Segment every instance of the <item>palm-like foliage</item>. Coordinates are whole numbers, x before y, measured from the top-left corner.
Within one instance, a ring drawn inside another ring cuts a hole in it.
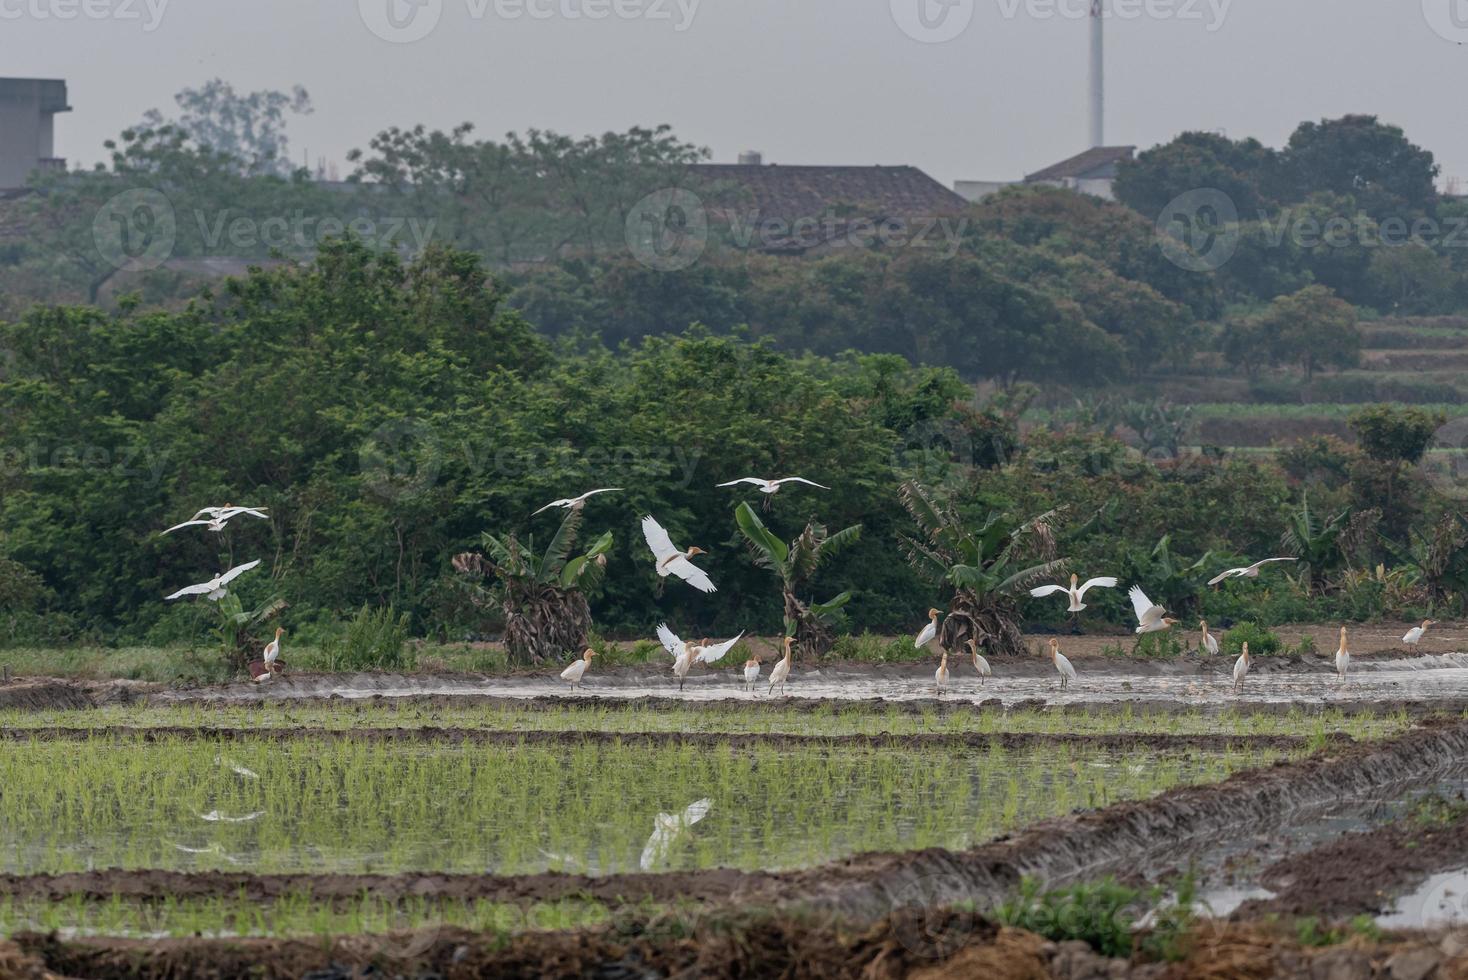
[[[1443,515],[1428,533],[1424,533],[1415,529],[1411,531],[1409,547],[1405,552],[1397,551],[1397,557],[1411,570],[1419,584],[1433,603],[1443,602],[1453,594],[1468,592],[1468,528],[1457,514],[1448,513]]]
[[[902,485],[899,497],[921,532],[920,536],[899,535],[899,543],[908,561],[921,576],[952,591],[948,613],[939,632],[940,643],[949,650],[961,649],[971,637],[995,651],[1017,655],[1024,654],[1017,599],[1033,586],[1062,570],[1067,562],[1054,559],[1055,541],[1051,525],[1055,510],[1022,521],[1004,513],[991,513],[977,530],[968,527],[950,502],[938,500],[932,491],[912,481]]]
[[[253,611],[245,610],[237,595],[230,591],[215,605],[219,618],[215,633],[219,640],[223,657],[232,670],[244,670],[252,660],[257,659],[266,643],[257,630],[289,605],[279,595],[271,596]]]
[[[453,559],[453,567],[462,574],[479,578],[494,576],[495,587],[480,594],[500,603],[506,624],[505,641],[510,661],[522,665],[536,664],[584,647],[592,621],[586,592],[600,583],[614,538],[608,530],[585,551],[573,557],[583,518],[580,508],[571,509],[543,552],[536,553],[533,535],[523,544],[513,535],[483,534],[483,553],[462,553]]]
[[[1349,507],[1324,522],[1309,506],[1308,495],[1304,495],[1299,508],[1288,515],[1286,529],[1281,538],[1281,546],[1289,554],[1297,557],[1305,568],[1308,583],[1311,588],[1323,586],[1326,574],[1341,562],[1341,538],[1347,528],[1351,513]]]
[[[1133,553],[1131,562],[1133,578],[1143,584],[1148,596],[1168,609],[1178,613],[1197,605],[1199,595],[1204,592],[1206,579],[1212,575],[1215,555],[1211,549],[1192,562],[1172,552],[1171,535],[1163,535],[1143,560]]]
[[[741,503],[735,512],[736,522],[747,542],[756,564],[774,572],[781,584],[786,634],[795,637],[797,649],[803,657],[817,657],[828,651],[835,642],[834,629],[840,611],[851,599],[850,592],[843,592],[823,602],[802,598],[820,566],[838,551],[859,539],[863,526],[854,525],[831,534],[824,525],[811,523],[788,545],[767,528],[748,503]]]

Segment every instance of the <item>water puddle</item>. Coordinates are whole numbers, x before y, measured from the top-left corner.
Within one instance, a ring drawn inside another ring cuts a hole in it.
[[[1468,924],[1468,866],[1456,870],[1431,876],[1412,892],[1396,899],[1392,912],[1376,917],[1376,923],[1384,928],[1401,929],[1420,929]]]

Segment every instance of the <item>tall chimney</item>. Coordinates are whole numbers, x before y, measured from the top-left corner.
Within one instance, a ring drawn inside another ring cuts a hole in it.
[[[1092,0],[1090,15],[1090,100],[1089,117],[1090,143],[1092,147],[1104,146],[1104,19],[1103,0]]]

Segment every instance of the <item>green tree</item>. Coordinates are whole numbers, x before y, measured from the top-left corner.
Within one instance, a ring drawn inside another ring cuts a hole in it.
[[[1293,133],[1281,154],[1281,186],[1293,200],[1302,200],[1321,191],[1353,197],[1363,211],[1379,221],[1393,217],[1405,220],[1434,210],[1438,201],[1435,183],[1439,170],[1432,153],[1411,143],[1399,127],[1383,123],[1374,115],[1347,115],[1341,118],[1302,123]]]
[[[183,89],[173,97],[182,113],[177,119],[168,119],[157,109],[149,110],[140,129],[159,130],[170,127],[188,135],[197,145],[236,161],[244,174],[286,177],[295,169],[290,160],[288,140],[285,133],[287,112],[305,116],[313,111],[310,96],[302,86],[296,85],[289,93],[265,89],[247,94],[237,93],[231,84],[215,77],[200,87]]]
[[[1180,134],[1171,141],[1144,151],[1119,165],[1114,189],[1118,199],[1155,221],[1171,201],[1188,192],[1209,189],[1223,192],[1234,205],[1241,219],[1247,221],[1272,203],[1264,189],[1273,180],[1278,161],[1275,152],[1251,138],[1235,141],[1219,134],[1192,131]]]

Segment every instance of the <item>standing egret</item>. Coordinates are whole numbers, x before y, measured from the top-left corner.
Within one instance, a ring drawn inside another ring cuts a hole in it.
[[[1217,638],[1210,633],[1208,623],[1204,620],[1200,620],[1199,624],[1202,634],[1200,645],[1209,655],[1217,655],[1220,648]]]
[[[1049,644],[1051,658],[1060,676],[1062,690],[1076,679],[1076,672],[1069,659],[1059,652],[1058,639],[1051,637]]]
[[[673,670],[678,679],[680,692],[682,691],[687,674],[693,662],[693,656],[687,644],[671,631],[667,624],[660,624],[656,630],[659,640],[663,646],[674,658]]]
[[[759,677],[761,670],[760,660],[756,654],[746,661],[743,671],[744,683],[747,690],[752,694]]]
[[[711,808],[711,799],[703,798],[689,805],[679,814],[660,813],[655,817],[654,829],[640,856],[639,867],[644,871],[651,871],[666,860],[676,838],[685,830],[703,819]]]
[[[1177,620],[1165,616],[1165,609],[1150,600],[1139,586],[1134,585],[1128,593],[1133,604],[1136,617],[1139,623],[1134,632],[1141,634],[1165,630],[1176,624]]]
[[[920,649],[927,645],[936,637],[938,629],[938,618],[940,614],[940,610],[931,607],[928,614],[930,622],[922,628],[915,638],[914,647]]]
[[[944,692],[948,684],[950,673],[948,666],[948,651],[943,649],[940,664],[934,674],[937,693],[941,696]]]
[[[1032,597],[1043,597],[1058,593],[1065,593],[1069,598],[1068,612],[1076,613],[1087,607],[1082,601],[1083,594],[1092,587],[1112,588],[1117,586],[1118,580],[1114,577],[1107,576],[1093,578],[1078,586],[1078,576],[1072,573],[1069,586],[1054,584],[1035,588],[1029,591]]]
[[[1428,627],[1437,623],[1437,621],[1430,620],[1424,620],[1420,626],[1414,627],[1405,634],[1402,639],[1407,646],[1414,647],[1418,645]]]
[[[235,567],[204,583],[186,587],[166,597],[166,602],[190,595],[205,595],[209,600],[217,602],[228,594],[227,585],[241,575],[259,565],[261,560],[257,560]]]
[[[720,644],[711,644],[708,638],[704,638],[697,644],[689,644],[693,662],[712,664],[716,663],[724,657],[744,635],[743,630],[739,635]]]
[[[1241,655],[1237,660],[1233,670],[1233,692],[1237,693],[1240,689],[1245,677],[1250,669],[1250,659],[1248,643],[1243,642]]]
[[[789,483],[800,483],[824,490],[829,490],[830,488],[801,477],[789,477],[778,479],[767,479],[752,477],[746,477],[718,484],[719,488],[730,487],[742,484],[750,484],[758,487],[761,493],[765,494],[763,509],[770,509],[774,495],[781,489],[782,485]]]
[[[1245,567],[1228,569],[1208,581],[1209,586],[1216,585],[1228,578],[1257,578],[1262,566],[1271,562],[1294,561],[1299,559],[1292,557],[1277,557],[1262,560]]]
[[[583,657],[578,659],[561,672],[560,677],[569,683],[573,692],[581,684],[584,676],[591,663],[592,658],[597,655],[595,650],[588,648],[584,653]]]
[[[772,695],[774,689],[777,685],[781,688],[782,696],[785,692],[785,686],[791,671],[792,663],[792,646],[795,638],[787,636],[784,640],[784,657],[772,668],[768,693]]]
[[[1346,626],[1341,626],[1339,646],[1335,656],[1335,665],[1339,679],[1342,683],[1346,681],[1351,659],[1351,655],[1347,646],[1347,635]]]
[[[624,488],[599,488],[587,492],[577,497],[571,498],[565,498],[553,501],[533,512],[531,516],[535,516],[547,510],[554,508],[560,508],[568,510],[578,510],[582,508],[587,500],[593,496],[610,492],[619,492]]]
[[[657,573],[661,579],[672,574],[704,593],[713,593],[716,588],[706,573],[691,562],[691,557],[708,553],[694,546],[682,552],[674,546],[667,531],[651,516],[645,516],[641,524],[645,539],[656,560]]]
[[[264,648],[262,656],[264,663],[268,665],[273,664],[278,660],[281,650],[281,636],[285,633],[284,629],[277,627],[275,634],[275,638]]]
[[[978,639],[971,638],[967,641],[971,651],[973,665],[979,677],[982,686],[988,677],[992,676],[992,670],[988,661],[978,651]]]

